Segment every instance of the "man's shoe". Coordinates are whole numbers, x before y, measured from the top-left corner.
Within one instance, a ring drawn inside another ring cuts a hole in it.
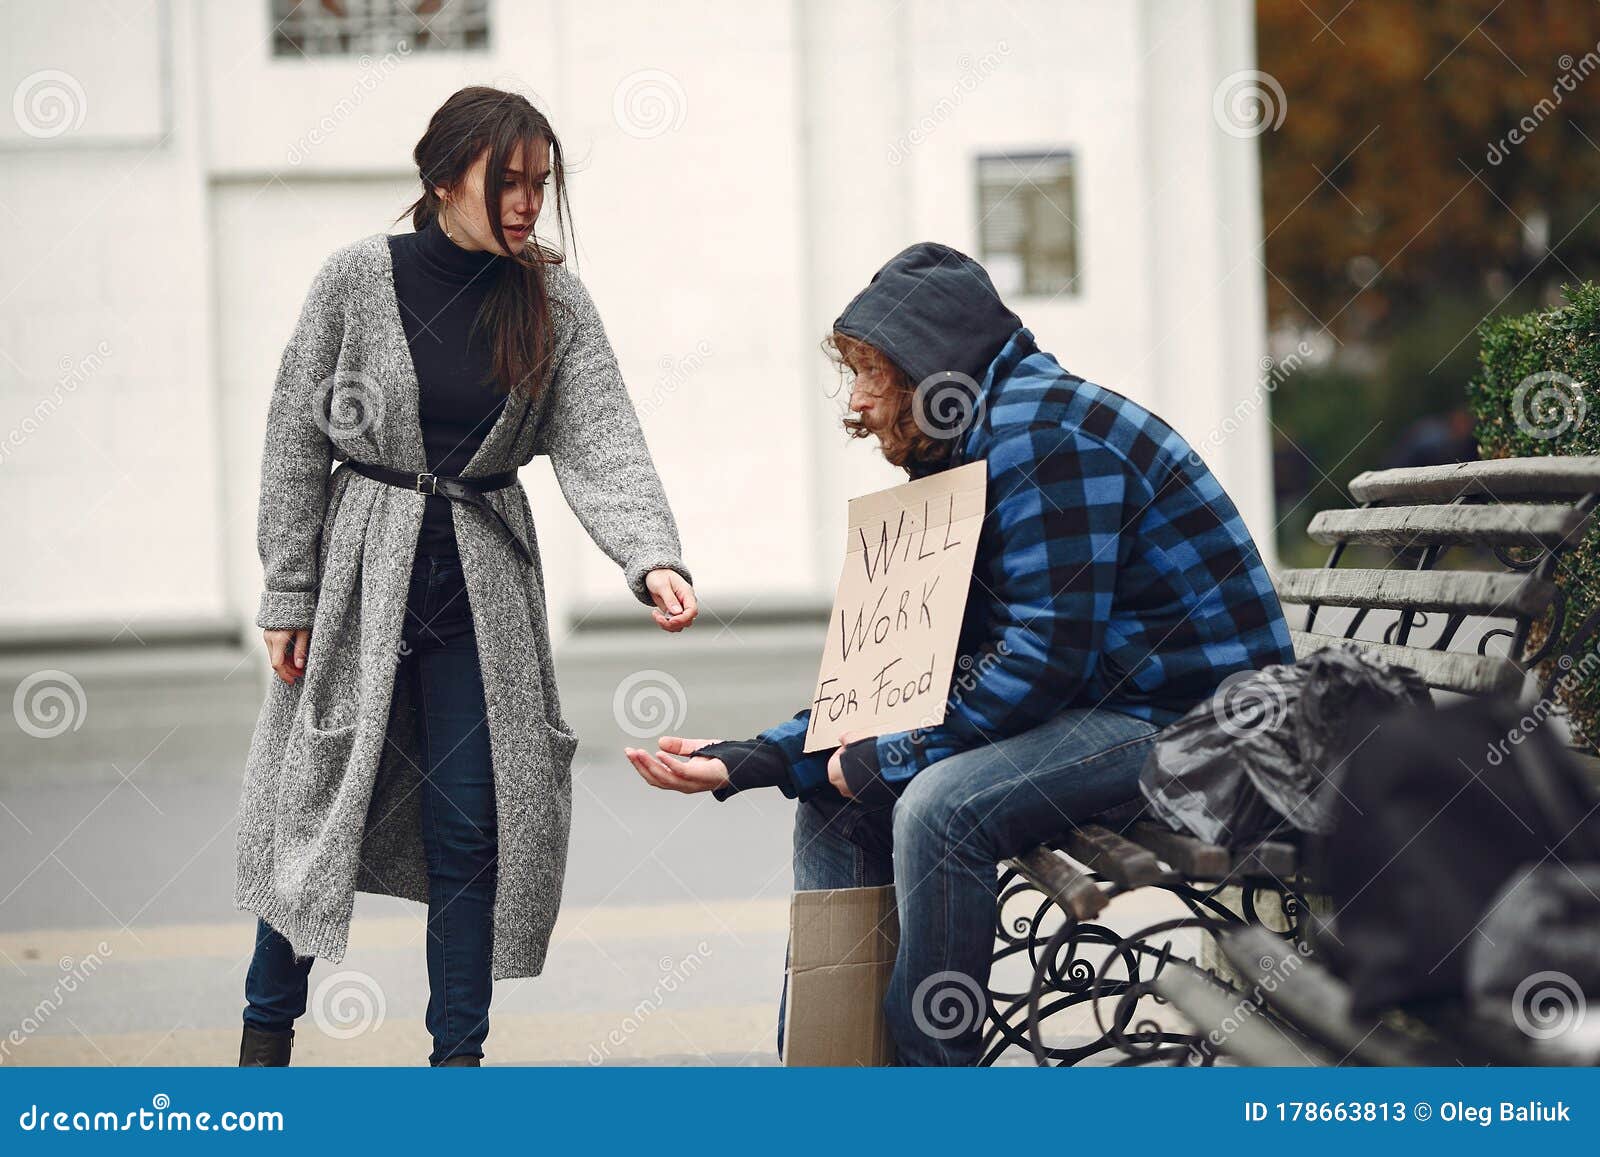
[[[294,1029],[278,1031],[262,1030],[246,1024],[243,1028],[239,1061],[239,1067],[279,1067],[289,1065]]]
[[[473,1054],[457,1054],[446,1058],[435,1067],[481,1067],[481,1057]]]

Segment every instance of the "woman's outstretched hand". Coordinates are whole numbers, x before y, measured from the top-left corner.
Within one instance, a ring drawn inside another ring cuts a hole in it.
[[[269,664],[283,682],[292,684],[303,674],[309,646],[310,629],[286,630],[269,630],[264,631],[264,637],[269,654]]]
[[[688,793],[704,792],[724,786],[728,781],[728,769],[720,758],[697,757],[692,754],[701,747],[717,741],[708,739],[689,739],[673,736],[663,736],[658,741],[658,751],[654,753],[635,748],[624,748],[626,756],[643,779],[654,787]]]
[[[689,626],[697,616],[698,607],[692,586],[677,572],[669,568],[658,568],[647,573],[645,585],[656,605],[651,614],[662,630],[675,633]]]

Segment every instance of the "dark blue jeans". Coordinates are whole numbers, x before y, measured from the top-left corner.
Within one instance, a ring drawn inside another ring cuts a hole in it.
[[[395,677],[412,679],[424,760],[421,805],[422,836],[429,878],[426,960],[430,990],[425,1022],[434,1042],[430,1065],[456,1054],[482,1055],[492,991],[491,958],[498,844],[494,787],[485,702],[471,610],[460,562],[456,557],[418,554],[412,569],[401,660]],[[255,953],[246,980],[245,1023],[269,1030],[284,1030],[305,1012],[311,958],[295,958],[285,937],[258,919]]]
[[[884,1008],[900,1065],[972,1065],[980,1059],[998,904],[998,864],[1138,795],[1138,776],[1158,729],[1146,721],[1111,710],[1071,708],[1030,731],[941,760],[916,775],[896,803],[862,807],[830,788],[798,807],[794,833],[794,888],[801,891],[895,884],[900,940]],[[780,1002],[778,1047],[782,1049],[784,1007]]]

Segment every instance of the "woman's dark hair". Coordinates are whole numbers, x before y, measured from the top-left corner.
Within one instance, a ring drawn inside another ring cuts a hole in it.
[[[412,153],[422,185],[422,195],[399,215],[410,214],[414,229],[421,231],[438,216],[441,204],[433,186],[457,189],[477,157],[488,149],[483,186],[485,212],[497,243],[511,256],[501,264],[500,277],[489,293],[473,325],[487,328],[491,336],[493,375],[504,391],[536,398],[550,377],[553,329],[544,267],[564,262],[563,251],[537,238],[538,224],[522,250],[515,253],[504,232],[500,203],[507,167],[521,144],[526,165],[521,179],[531,187],[538,143],[548,144],[557,234],[564,248],[571,230],[562,149],[549,120],[522,95],[486,86],[468,86],[452,94],[435,112]]]

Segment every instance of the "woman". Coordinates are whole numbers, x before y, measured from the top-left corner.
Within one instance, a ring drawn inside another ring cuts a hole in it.
[[[413,235],[373,234],[335,251],[318,272],[278,371],[269,409],[257,532],[266,584],[257,617],[275,673],[251,742],[240,809],[236,905],[259,916],[248,977],[240,1065],[287,1065],[295,1018],[305,1012],[311,958],[343,959],[356,890],[426,901],[431,1065],[479,1065],[494,979],[539,975],[559,903],[569,835],[571,763],[578,741],[562,716],[554,675],[536,528],[515,468],[548,453],[567,502],[663,630],[681,631],[696,618],[696,603],[672,516],[600,319],[582,284],[533,233],[552,177],[560,238],[568,233],[561,145],[547,120],[522,97],[484,86],[457,91],[434,115],[414,151],[423,193],[410,207]]]

